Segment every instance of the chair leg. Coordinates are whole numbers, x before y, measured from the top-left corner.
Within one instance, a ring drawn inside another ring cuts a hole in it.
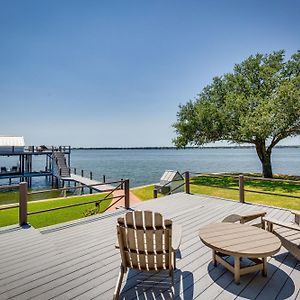
[[[173,285],[174,287],[174,269],[170,269],[169,272],[169,276],[171,276],[172,287]]]
[[[171,260],[173,265],[169,270],[169,276],[171,276],[172,281],[172,285],[174,285],[174,271],[176,268],[176,254],[174,250],[171,255],[173,256]]]
[[[116,285],[113,297],[113,300],[117,300],[119,299],[119,295],[122,282],[123,278],[125,271],[124,273],[124,268],[122,264],[120,267],[120,271],[118,277],[117,285]]]
[[[176,251],[173,251],[173,267],[175,271],[176,268]]]

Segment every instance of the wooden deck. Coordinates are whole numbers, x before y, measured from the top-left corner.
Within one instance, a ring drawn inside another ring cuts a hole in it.
[[[124,213],[123,208],[100,216],[91,217],[38,230],[33,228],[20,228],[16,225],[0,229],[0,299],[112,299],[113,290],[116,283],[120,258],[119,252],[114,248],[116,237],[116,218]],[[235,284],[231,273],[219,265],[215,268],[211,262],[211,250],[202,244],[198,236],[198,229],[207,223],[219,222],[228,214],[253,210],[266,210],[269,216],[285,221],[293,217],[287,210],[261,206],[251,205],[209,197],[188,195],[181,193],[154,200],[148,201],[135,205],[132,209],[148,209],[160,212],[183,226],[183,237],[180,250],[177,254],[177,269],[175,277],[175,299],[300,299],[300,264],[282,248],[280,252],[269,260],[268,274],[266,278],[257,273],[242,276],[240,285]],[[129,277],[125,276],[122,288],[121,299],[170,299],[172,295],[167,274],[143,273],[129,271]]]

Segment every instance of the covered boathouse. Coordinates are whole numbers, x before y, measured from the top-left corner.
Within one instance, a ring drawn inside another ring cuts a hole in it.
[[[0,180],[8,180],[9,184],[11,184],[13,180],[26,181],[30,187],[31,186],[33,177],[45,177],[51,179],[52,185],[60,179],[61,175],[69,176],[70,173],[69,168],[70,164],[71,146],[59,146],[59,147],[40,145],[42,146],[25,146],[24,136],[0,136],[0,157],[17,157],[13,165],[7,165],[7,160],[0,160]],[[33,161],[36,156],[45,157],[45,164],[43,170],[33,170]]]

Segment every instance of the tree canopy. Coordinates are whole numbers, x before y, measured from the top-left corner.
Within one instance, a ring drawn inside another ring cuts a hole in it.
[[[190,100],[184,105],[180,105],[177,115],[177,121],[174,125],[177,136],[173,141],[177,147],[184,147],[188,145],[202,145],[206,143],[224,140],[239,144],[246,143],[254,144],[259,158],[262,163],[264,177],[272,177],[271,153],[274,146],[287,137],[294,136],[300,134],[300,51],[291,56],[289,60],[285,61],[285,51],[281,50],[270,54],[258,54],[251,56],[242,62],[235,65],[232,73],[228,73],[222,76],[213,78],[212,83],[204,88],[195,100]]]

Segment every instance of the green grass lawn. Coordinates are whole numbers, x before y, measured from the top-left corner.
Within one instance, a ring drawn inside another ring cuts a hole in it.
[[[95,207],[94,203],[75,207],[57,210],[34,215],[28,215],[28,222],[36,228],[38,228],[73,220],[78,219],[84,217],[84,213],[89,209]],[[32,212],[66,205],[70,204],[74,204],[82,202],[86,202],[104,198],[106,194],[93,194],[95,195],[78,196],[66,198],[54,199],[49,199],[48,201],[38,202],[33,202],[35,201],[28,202],[28,212]],[[18,223],[18,208],[0,211],[0,227]],[[106,200],[101,203],[101,211],[104,211],[110,204],[112,200]]]
[[[19,203],[19,191],[17,190],[14,190],[10,191],[1,191],[0,194],[0,205],[15,203]],[[50,199],[54,198],[61,197],[61,191],[55,191],[54,189],[54,191],[36,194],[30,195],[28,197],[28,201],[33,201],[45,199]]]
[[[150,185],[148,186],[139,188],[135,188],[130,191],[141,200],[143,201],[151,199],[153,199],[153,195],[154,185]],[[159,195],[158,193],[158,197],[161,197],[160,193]]]
[[[200,177],[195,177],[191,179],[191,192],[195,194],[201,194],[233,200],[239,200],[239,190],[230,190],[222,188],[223,187],[238,188],[238,181],[231,177],[218,177],[202,176]],[[284,182],[274,182],[251,180],[245,180],[245,189],[271,193],[275,193],[292,196],[300,196],[300,184]],[[245,192],[245,201],[248,202],[291,209],[300,210],[300,199],[273,195],[267,195],[250,192]],[[133,193],[142,200],[146,200],[153,199],[153,191],[154,185],[138,188],[132,190]],[[292,178],[283,178],[287,180]]]
[[[245,200],[246,202],[262,204],[272,206],[280,207],[289,209],[300,210],[300,199],[278,196],[258,194],[249,192],[245,192]],[[212,196],[219,197],[232,200],[239,200],[239,191],[230,190],[219,188],[215,188],[197,185],[191,184],[191,192],[195,194],[200,194]]]
[[[219,197],[234,200],[239,200],[239,190],[230,190],[222,188],[223,187],[238,188],[238,181],[230,177],[208,177],[203,176],[191,179],[191,192],[197,194],[201,194]],[[272,182],[252,180],[245,180],[245,189],[271,193],[275,193],[292,196],[300,196],[300,185],[294,183],[282,182]],[[248,202],[262,204],[290,209],[300,210],[300,199],[281,196],[260,194],[252,192],[245,192],[245,201]],[[205,186],[202,184],[209,185],[219,186],[217,187],[213,187]]]

